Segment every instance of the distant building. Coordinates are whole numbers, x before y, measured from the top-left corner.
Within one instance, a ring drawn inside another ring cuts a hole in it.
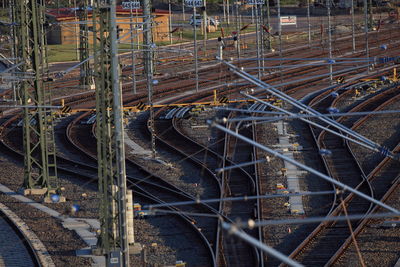
[[[46,15],[51,25],[47,35],[48,44],[75,44],[79,42],[79,16],[80,11],[72,8],[62,8],[57,11],[57,9],[50,9],[46,11]],[[169,39],[168,33],[169,27],[169,15],[168,11],[160,10],[156,10],[152,13],[154,17],[153,34],[153,38],[154,42],[168,41]],[[117,6],[117,13],[116,11],[118,32],[123,42],[130,42],[130,24],[129,24],[131,17],[129,9],[124,9],[120,6]],[[143,37],[142,32],[143,13],[141,9],[133,10],[133,16],[134,28],[138,27],[133,31],[135,35],[134,42],[138,41],[136,36],[139,36],[139,42],[141,42]],[[89,31],[93,30],[92,15],[91,11],[89,11],[89,22],[88,20]],[[93,44],[93,37],[90,33],[89,42]]]

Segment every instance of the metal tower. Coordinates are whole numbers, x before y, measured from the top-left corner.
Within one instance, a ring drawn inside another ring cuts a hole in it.
[[[88,0],[81,1],[79,8],[79,12],[78,12],[80,24],[79,25],[79,58],[80,62],[85,62],[80,65],[80,86],[83,88],[90,89],[92,82],[91,78],[91,74],[89,64],[89,37],[88,14],[88,9],[89,5]]]
[[[46,46],[46,34],[44,28],[46,24],[44,12],[45,9],[43,0],[38,1],[30,0],[15,0],[14,5],[16,10],[15,15],[16,25],[15,30],[16,50],[16,54],[19,59],[25,61],[20,70],[24,76],[20,85],[20,103],[25,106],[23,109],[23,134],[24,158],[24,186],[27,194],[34,193],[43,194],[54,190],[58,188],[58,183],[56,163],[56,152],[54,138],[53,116],[49,107],[51,103],[50,94],[49,90],[45,90],[46,82],[50,81],[47,77]],[[35,107],[28,109],[27,105]]]
[[[154,79],[154,65],[153,61],[154,55],[154,49],[155,45],[153,42],[152,30],[152,26],[153,20],[151,12],[151,0],[143,0],[143,15],[144,19],[143,32],[143,39],[145,47],[143,54],[144,62],[144,68],[146,76],[147,85],[148,93],[148,103],[150,107],[149,113],[149,123],[151,134],[151,139],[152,157],[155,158],[156,154],[155,139],[156,141],[155,132],[154,114],[153,103],[153,84],[158,83]]]
[[[108,267],[113,262],[118,262],[119,266],[129,266],[129,247],[127,237],[126,202],[126,183],[125,160],[122,118],[122,100],[120,79],[120,72],[117,55],[117,29],[115,20],[116,6],[115,0],[97,0],[93,12],[95,66],[96,96],[97,134],[98,175],[99,179],[100,207],[100,215],[101,233],[98,244],[101,253],[106,255]]]

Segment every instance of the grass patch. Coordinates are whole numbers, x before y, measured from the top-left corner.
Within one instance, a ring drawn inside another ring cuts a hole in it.
[[[185,29],[182,34],[182,38],[186,40],[187,41],[192,41],[194,38],[193,29]],[[222,36],[221,28],[219,26],[216,32],[207,33],[207,39],[217,38]],[[230,26],[232,27],[223,27],[224,35],[226,37],[228,37],[232,36],[232,32],[236,32],[236,27]],[[251,26],[240,32],[242,34],[255,31],[255,26]],[[203,35],[200,27],[198,27],[197,32],[197,39],[199,40],[204,39],[204,35]],[[175,33],[174,36],[179,36],[179,33]]]
[[[49,63],[56,62],[61,62],[76,61],[78,60],[77,53],[77,48],[75,44],[65,44],[63,45],[48,45],[48,61]],[[119,53],[127,52],[129,48],[130,50],[131,45],[129,44],[120,44],[118,48],[123,50]],[[92,52],[93,47],[91,44],[89,48],[90,49],[92,54]]]
[[[75,44],[65,44],[63,45],[48,45],[48,63],[57,62],[78,61],[77,48]],[[180,39],[180,33],[176,31],[173,35],[173,43],[175,44],[183,42],[193,41],[194,37],[192,28],[187,28],[182,32],[182,39]],[[231,37],[232,32],[236,31],[236,27],[232,26],[223,27],[225,37]],[[124,53],[130,51],[131,45],[126,43],[122,44],[119,44],[120,53]],[[219,37],[222,35],[220,26],[217,31],[212,33],[207,33],[207,38],[210,39]],[[197,29],[197,40],[203,40],[205,36],[201,33],[201,29],[199,26]],[[255,26],[250,26],[241,32],[241,34],[255,31]],[[160,42],[156,42],[157,46],[169,45],[171,43],[168,41],[164,41]],[[89,49],[92,50],[94,46],[90,45]],[[137,48],[136,43],[133,47]],[[142,45],[139,46],[142,47]]]
[[[76,45],[72,44],[71,45],[67,45],[63,44],[65,45],[48,45],[48,61],[51,62],[59,62],[70,61],[74,61],[78,60],[77,56],[77,52]]]

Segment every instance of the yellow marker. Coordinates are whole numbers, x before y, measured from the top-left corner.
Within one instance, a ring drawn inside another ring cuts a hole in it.
[[[397,82],[397,71],[395,67],[393,70],[393,81],[396,82]]]
[[[65,104],[65,100],[63,99],[61,99],[61,105],[63,108]]]
[[[217,103],[217,91],[215,90],[213,90],[214,100],[214,105],[218,104]]]

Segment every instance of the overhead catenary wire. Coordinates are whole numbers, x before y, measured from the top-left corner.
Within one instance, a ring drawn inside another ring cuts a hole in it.
[[[236,226],[244,229],[245,228],[254,229],[252,228],[261,227],[275,225],[295,225],[299,224],[299,225],[319,223],[324,222],[334,222],[352,220],[368,219],[391,218],[398,218],[399,214],[391,212],[386,212],[384,213],[357,214],[342,216],[344,215],[332,216],[324,216],[326,217],[320,216],[311,217],[295,218],[291,218],[271,220],[256,221],[250,220],[246,222],[237,222]]]
[[[304,118],[298,118],[301,120],[309,124],[324,130],[335,135],[354,143],[364,147],[371,150],[378,152],[382,152],[382,150],[375,147],[352,138],[340,132],[337,132],[327,127],[321,125],[317,123],[310,120],[308,120]],[[264,101],[260,100],[261,103],[270,107],[286,113],[287,114],[292,116],[295,114],[288,111]],[[397,155],[392,154],[392,158],[393,157],[397,158],[399,156]],[[247,96],[256,99],[256,98],[249,95],[245,94]],[[392,152],[388,151],[387,151],[388,154]],[[323,117],[316,117],[320,119]]]
[[[269,122],[279,120],[287,120],[303,118],[307,118],[330,117],[346,117],[353,116],[374,115],[393,114],[400,113],[400,110],[384,110],[382,111],[377,111],[355,112],[333,113],[317,115],[297,114],[285,116],[286,113],[282,112],[252,111],[247,111],[247,112],[263,114],[280,115],[283,115],[281,116],[257,117],[240,117],[228,119],[223,118],[216,121],[227,122],[250,121],[256,121]],[[235,110],[241,112],[245,112],[247,110],[240,109]],[[217,108],[223,110],[233,110],[231,109]]]
[[[400,211],[396,209],[359,191],[318,171],[301,163],[278,152],[274,150],[256,142],[231,130],[224,127],[212,121],[207,122],[213,127],[220,130],[232,135],[235,137],[260,149],[294,165],[311,173],[339,187],[345,190],[347,190],[362,198],[363,198],[375,204],[399,215]]]
[[[275,87],[257,79],[251,75],[243,71],[238,69],[237,67],[230,63],[222,60],[221,62],[228,66],[230,70],[239,76],[262,88],[256,91],[264,90],[281,99],[291,104],[295,107],[300,109],[307,113],[316,114],[320,114],[319,112],[308,106],[288,95],[276,89]],[[358,133],[333,120],[329,118],[319,117],[320,120],[335,128],[336,128],[353,137],[359,140],[375,150],[381,151],[383,147],[379,145]],[[398,158],[392,152],[388,152],[388,156],[392,158],[396,159]]]
[[[235,225],[224,222],[221,222],[222,228],[226,230],[230,234],[232,234],[238,237],[248,243],[260,249],[266,253],[272,256],[293,267],[299,267],[303,266],[303,265],[291,259],[287,256],[267,245],[252,237],[240,229],[235,226]]]
[[[286,68],[295,68],[311,66],[324,66],[341,65],[350,64],[353,66],[352,64],[357,63],[364,63],[368,61],[360,60],[359,61],[345,62],[341,62],[329,63],[325,62],[315,63],[297,64],[293,65],[282,65],[274,66],[254,67],[244,67],[243,70],[257,70],[261,68],[262,69],[276,69],[281,68],[279,69]]]
[[[209,199],[198,199],[194,201],[171,202],[167,203],[146,205],[142,207],[145,209],[149,209],[151,210],[156,208],[172,206],[181,206],[197,204],[213,203],[217,203],[223,201],[232,201],[230,202],[239,201],[247,201],[259,199],[264,199],[281,198],[295,196],[314,196],[318,195],[337,194],[341,193],[341,191],[327,190],[329,191],[305,192],[306,191],[292,193],[288,192],[289,193],[277,194],[269,194],[254,196],[230,197],[219,198]]]
[[[269,61],[281,61],[279,60],[289,61],[293,60],[294,61],[310,61],[327,60],[332,59],[337,61],[342,60],[352,61],[355,60],[373,60],[370,58],[366,58],[360,57],[356,58],[340,57],[336,57],[328,58],[330,57],[311,58],[289,58],[283,57],[282,59],[280,58],[262,58],[262,60]],[[242,58],[238,60],[241,61],[255,61],[258,59],[256,58]]]

